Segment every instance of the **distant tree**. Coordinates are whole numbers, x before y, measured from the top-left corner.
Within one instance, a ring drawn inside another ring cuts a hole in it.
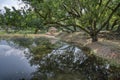
[[[5,7],[4,10],[5,8],[5,13],[1,14],[1,22],[2,28],[6,30],[6,32],[10,32],[7,30],[11,29],[16,30],[20,30],[21,27],[23,27],[24,18],[23,17],[21,10],[17,10],[13,7],[12,6],[13,10],[12,12],[9,8]]]
[[[44,30],[45,32],[45,27],[43,27],[43,22],[40,17],[39,17],[32,11],[33,12],[29,12],[26,16],[25,21],[27,26],[32,28],[36,30],[34,32],[35,34],[38,33],[39,30]]]

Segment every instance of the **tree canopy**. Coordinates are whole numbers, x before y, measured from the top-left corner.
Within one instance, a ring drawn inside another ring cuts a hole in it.
[[[40,0],[23,0],[23,2],[28,3],[34,10],[44,22],[42,23],[45,24],[53,25],[65,28],[70,29],[69,27],[77,27],[89,34],[91,37],[93,42],[96,41],[97,41],[97,36],[100,31],[106,28],[108,24],[112,26],[111,27],[115,26],[119,19],[117,16],[119,16],[120,2],[119,0]],[[74,30],[76,30],[75,28]]]
[[[120,13],[119,15],[120,7],[120,1],[118,0],[22,0],[25,4],[30,6],[28,10],[23,12],[25,12],[25,14],[21,15],[24,17],[25,23],[28,27],[35,27],[37,31],[38,30],[41,29],[45,29],[48,27],[53,26],[57,28],[64,29],[68,30],[72,32],[76,31],[80,31],[82,30],[88,34],[89,34],[92,39],[93,43],[94,42],[98,40],[98,35],[101,30],[111,30],[118,31],[119,33],[120,25]],[[20,17],[16,19],[18,20],[14,20],[13,18],[12,22],[6,21],[11,24],[10,25],[16,21],[18,21],[22,20]],[[14,14],[16,16],[20,16],[18,12],[17,14],[18,15]],[[10,12],[8,12],[9,14],[5,13],[9,16]],[[17,23],[16,25],[22,25]],[[16,11],[15,8],[14,11]]]

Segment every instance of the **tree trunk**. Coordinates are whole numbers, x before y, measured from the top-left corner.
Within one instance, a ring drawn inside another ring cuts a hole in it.
[[[109,30],[109,21],[106,26],[106,30]]]
[[[90,35],[92,39],[92,42],[97,42],[98,41],[98,37],[97,34],[92,34]]]
[[[6,33],[9,33],[9,29],[7,28],[5,29]]]
[[[40,29],[35,29],[34,35],[35,34],[37,34],[39,30]]]
[[[120,34],[120,25],[119,25],[116,31],[117,32]]]

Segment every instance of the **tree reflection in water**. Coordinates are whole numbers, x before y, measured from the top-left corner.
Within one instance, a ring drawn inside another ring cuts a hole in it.
[[[78,48],[73,46],[67,45],[63,45],[65,46],[58,48],[60,49],[54,50],[49,54],[43,57],[39,60],[39,66],[38,71],[34,73],[34,77],[36,77],[36,79],[39,75],[39,79],[37,80],[52,80],[50,79],[55,80],[65,80],[63,79],[68,80],[119,80],[120,76],[120,69],[114,69],[109,66],[109,64],[105,64],[94,56],[92,55],[88,57]],[[65,76],[66,74],[66,78]]]
[[[13,39],[12,41],[18,45],[19,47],[23,47],[28,49],[27,53],[26,51],[25,53],[27,58],[28,58],[31,65],[36,65],[37,67],[37,71],[32,74],[33,78],[30,80],[120,80],[120,68],[118,68],[108,65],[110,64],[103,63],[105,62],[98,58],[92,55],[88,56],[84,53],[83,54],[82,50],[77,47],[70,45],[66,43],[60,42],[59,41],[54,44],[51,44],[49,40],[45,38],[38,38],[36,39]]]

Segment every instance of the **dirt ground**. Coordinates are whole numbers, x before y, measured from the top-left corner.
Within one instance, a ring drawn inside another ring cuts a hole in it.
[[[74,33],[62,33],[58,35],[59,38],[65,41],[74,43],[75,44],[79,46],[85,46],[90,48],[94,55],[95,54],[97,56],[101,57],[108,60],[114,64],[115,63],[120,64],[120,40],[117,40],[113,39],[109,40],[105,38],[99,38],[99,41],[97,42],[92,43],[91,40],[88,35],[84,34],[85,33],[76,32]]]
[[[15,38],[19,37],[17,38],[22,37],[35,38],[42,37],[55,38],[55,36],[53,35],[41,34],[0,34],[0,38]]]

